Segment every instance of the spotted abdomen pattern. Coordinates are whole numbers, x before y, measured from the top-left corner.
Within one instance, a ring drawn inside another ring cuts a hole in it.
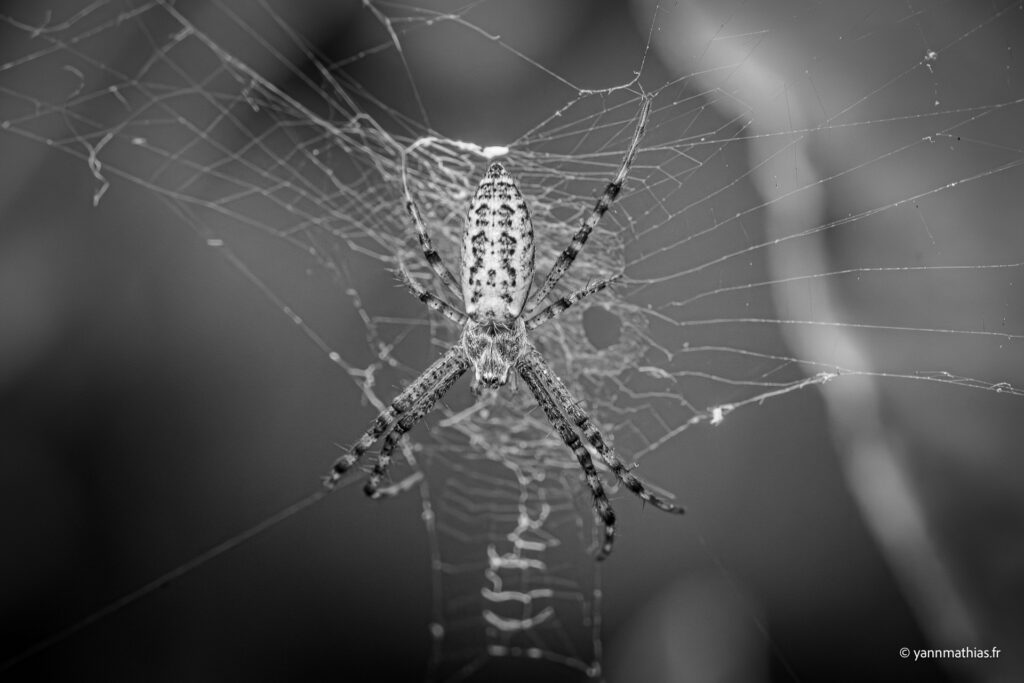
[[[461,267],[461,282],[466,312],[477,319],[509,320],[519,317],[527,300],[534,272],[534,237],[532,224],[526,202],[511,176],[500,163],[493,163],[481,181],[471,204],[463,237]]]

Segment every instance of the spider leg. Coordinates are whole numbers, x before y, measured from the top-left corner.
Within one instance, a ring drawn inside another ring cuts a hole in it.
[[[432,391],[420,397],[414,406],[399,419],[385,439],[383,446],[368,480],[364,487],[365,494],[373,498],[379,498],[386,495],[380,488],[381,482],[385,476],[390,465],[392,452],[403,436],[424,418],[438,401],[448,392],[469,366],[468,361],[453,366],[448,373],[440,379]]]
[[[574,454],[583,470],[594,500],[594,507],[604,526],[602,545],[597,556],[597,560],[603,560],[611,553],[614,541],[615,515],[606,495],[589,453],[580,440],[579,437],[548,392],[532,364],[520,363],[517,369],[545,413],[549,421],[558,432],[563,441]]]
[[[560,379],[550,368],[539,353],[534,348],[524,356],[523,364],[532,368],[534,373],[542,378],[543,383],[553,396],[556,402],[561,405],[571,420],[595,449],[609,468],[623,484],[627,488],[644,501],[666,512],[683,514],[685,509],[664,500],[648,490],[642,481],[634,475],[630,470],[615,454],[612,448],[607,445],[600,432],[593,424],[590,418],[573,397]]]
[[[445,265],[433,246],[425,225],[409,188],[405,156],[403,155],[402,166],[403,186],[405,194],[405,208],[412,220],[418,235],[420,245],[426,259],[432,269],[445,286],[455,297],[455,301],[462,301],[462,293],[456,282],[455,277]]]
[[[544,282],[531,299],[524,313],[528,314],[542,303],[570,266],[585,244],[591,232],[611,206],[618,195],[637,154],[640,141],[646,127],[650,112],[651,100],[645,96],[639,116],[639,120],[626,154],[614,179],[608,184],[589,215],[584,220],[569,244],[557,259]]]
[[[533,316],[526,323],[526,330],[533,330],[548,321],[555,318],[580,300],[589,295],[600,291],[617,281],[622,275],[617,275],[613,277],[592,283],[586,287],[558,300]]]
[[[331,471],[324,479],[324,485],[329,488],[333,488],[347,470],[351,468],[372,445],[385,433],[395,420],[406,413],[440,381],[459,368],[463,368],[469,363],[460,346],[454,346],[432,364],[401,392],[391,402],[374,420],[349,453],[344,454],[336,460]]]
[[[403,282],[410,292],[431,309],[439,312],[446,317],[461,326],[465,325],[468,319],[466,315],[435,295],[423,288],[414,281],[402,261],[399,261],[399,271]]]

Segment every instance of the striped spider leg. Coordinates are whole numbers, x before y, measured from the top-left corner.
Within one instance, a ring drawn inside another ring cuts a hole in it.
[[[589,416],[582,408],[580,402],[575,400],[559,377],[552,371],[539,353],[527,354],[523,362],[534,366],[556,401],[565,408],[566,414],[597,452],[608,467],[624,486],[644,501],[665,512],[683,514],[685,509],[662,499],[649,491],[645,486],[615,454],[613,450],[604,440],[600,432],[593,424]]]
[[[583,248],[592,231],[612,205],[617,197],[639,150],[639,143],[645,131],[650,112],[651,98],[644,97],[638,122],[628,149],[613,180],[609,183],[589,214],[583,221],[567,247],[560,255],[540,288],[531,298],[524,312],[528,315],[539,306],[568,270],[577,256]]]
[[[610,554],[614,542],[615,514],[608,500],[589,453],[549,392],[539,375],[537,365],[521,361],[517,369],[544,412],[548,420],[554,427],[563,441],[576,457],[585,475],[585,479],[594,499],[595,510],[603,525],[603,540],[596,559],[603,560]]]
[[[325,486],[333,488],[345,472],[355,465],[366,451],[384,434],[398,427],[402,420],[409,415],[419,415],[402,433],[410,428],[424,416],[429,409],[442,395],[434,396],[438,387],[449,387],[468,369],[468,362],[463,351],[458,345],[447,351],[391,401],[389,405],[378,415],[351,450],[337,459],[330,472],[324,479]],[[418,408],[423,403],[425,398],[430,401],[421,414]],[[368,495],[373,495],[373,490],[367,490]]]
[[[417,233],[420,245],[426,260],[436,275],[458,302],[462,300],[462,293],[457,286],[455,278],[443,262],[440,256],[433,247],[431,239],[409,188],[406,162],[406,158],[403,154],[402,161],[402,176],[406,210],[412,220]],[[412,280],[406,278],[407,284]]]
[[[617,280],[617,276],[592,283],[553,302],[534,314],[577,257],[593,229],[615,201],[634,161],[650,110],[650,98],[644,98],[636,129],[616,176],[608,185],[534,296],[530,297],[535,271],[534,229],[527,204],[511,175],[498,162],[490,165],[471,201],[463,235],[458,283],[432,245],[429,234],[410,191],[403,162],[404,205],[417,232],[424,257],[438,279],[465,309],[461,310],[415,282],[400,262],[399,274],[412,295],[462,328],[458,342],[415,379],[378,415],[350,451],[338,458],[324,483],[332,488],[375,442],[384,437],[383,446],[364,489],[374,499],[390,494],[380,486],[387,474],[393,451],[404,435],[418,424],[471,366],[474,370],[473,391],[479,395],[507,384],[514,370],[522,377],[549,420],[580,464],[592,493],[596,511],[604,526],[604,538],[598,558],[605,558],[613,547],[615,517],[584,439],[625,487],[643,500],[669,513],[683,511],[651,493],[617,457],[589,418],[529,340],[527,333],[555,318],[583,298],[600,291]]]
[[[374,499],[386,495],[379,487],[386,474],[390,464],[392,452],[405,433],[419,423],[438,401],[448,392],[469,366],[469,361],[461,355],[448,374],[443,376],[429,393],[423,394],[406,414],[399,418],[392,429],[387,435],[375,465],[364,487],[366,494]]]

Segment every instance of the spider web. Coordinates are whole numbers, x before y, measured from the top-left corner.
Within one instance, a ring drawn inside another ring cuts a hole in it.
[[[602,677],[604,600],[628,583],[641,557],[665,553],[666,566],[705,543],[689,519],[702,516],[702,462],[735,419],[778,405],[786,429],[805,430],[806,388],[822,388],[819,417],[850,452],[858,452],[879,405],[901,412],[964,400],[972,405],[949,413],[990,433],[1006,430],[1023,392],[1019,279],[1024,247],[1010,217],[1019,212],[1022,89],[1013,56],[1022,26],[1019,2],[971,9],[934,2],[835,11],[825,19],[803,5],[772,15],[740,4],[716,14],[692,6],[615,8],[585,19],[551,8],[538,26],[493,4],[334,3],[298,11],[267,3],[99,2],[12,9],[0,27],[0,138],[13,156],[56,151],[71,215],[123,222],[116,211],[146,202],[130,216],[198,234],[205,266],[160,256],[195,300],[223,296],[224,325],[242,327],[231,347],[274,377],[283,377],[303,433],[201,449],[135,445],[124,478],[94,488],[110,516],[163,512],[127,537],[159,536],[161,545],[108,584],[87,571],[74,580],[38,563],[76,594],[66,615],[32,621],[32,631],[9,644],[11,657],[167,568],[308,494],[344,445],[352,442],[399,389],[456,340],[459,331],[394,286],[398,258],[437,292],[403,210],[403,168],[444,261],[455,270],[463,214],[479,178],[494,157],[511,169],[530,205],[537,234],[538,273],[544,275],[623,158],[644,96],[653,97],[651,120],[625,189],[559,287],[562,293],[619,272],[624,280],[539,329],[532,339],[621,453],[658,491],[671,492],[695,514],[681,520],[641,511],[627,491],[612,494],[623,524],[607,578],[594,561],[594,514],[578,468],[523,386],[474,404],[464,379],[404,444],[391,482],[401,495],[382,504],[367,502],[350,486],[299,516],[275,518],[260,560],[230,544],[233,565],[202,562],[210,589],[244,603],[255,590],[265,611],[235,630],[195,656],[191,624],[209,615],[194,599],[145,597],[170,611],[155,633],[171,647],[146,647],[118,664],[124,678],[155,656],[165,671],[238,672],[234,641],[283,643],[292,660],[268,670],[269,654],[251,653],[252,671],[423,671],[440,680],[519,675],[537,659],[549,663],[536,675]],[[99,625],[58,646],[67,657],[26,660],[20,671],[78,671],[106,638]],[[530,32],[569,31],[590,61],[541,54]],[[4,172],[5,184],[21,193],[50,181],[30,164]],[[818,26],[804,53],[784,54],[795,26]],[[380,658],[388,641],[411,661],[352,662],[365,650]],[[79,496],[96,472],[88,468],[57,487]],[[490,102],[507,79],[529,96]],[[153,240],[150,225],[135,223],[132,239]],[[278,582],[302,585],[278,605]],[[189,274],[192,267],[220,271],[219,281]],[[456,104],[445,79],[466,83]],[[658,571],[648,559],[635,577],[651,579]],[[245,355],[245,344],[281,349]],[[236,420],[252,426],[244,401]]]

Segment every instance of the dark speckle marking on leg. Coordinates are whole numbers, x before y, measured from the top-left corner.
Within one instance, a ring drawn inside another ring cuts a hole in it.
[[[546,366],[538,366],[532,363],[526,358],[523,363],[517,366],[521,375],[534,395],[547,417],[569,449],[574,453],[585,476],[585,480],[592,493],[595,509],[604,526],[603,542],[597,559],[603,559],[611,552],[614,540],[615,515],[603,489],[602,484],[588,452],[555,403],[554,397],[549,393],[541,376]]]
[[[353,466],[373,443],[386,432],[388,427],[405,412],[412,408],[423,391],[436,383],[438,379],[446,375],[464,361],[452,350],[436,361],[392,400],[389,406],[377,416],[350,452],[343,454],[333,465],[332,472],[325,480],[325,485],[333,487],[340,475]]]

